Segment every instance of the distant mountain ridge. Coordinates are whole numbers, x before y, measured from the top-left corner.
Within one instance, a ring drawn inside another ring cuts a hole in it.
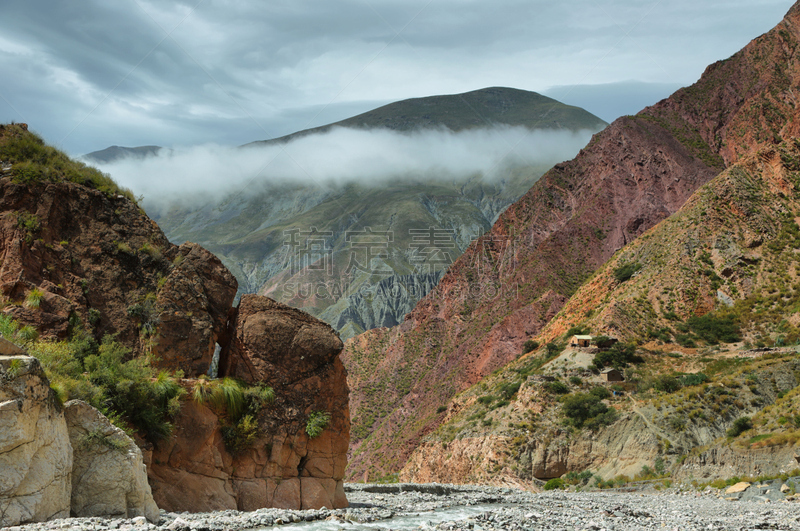
[[[141,159],[158,154],[162,148],[158,146],[153,145],[134,147],[125,147],[116,145],[97,151],[95,151],[84,155],[81,157],[93,163],[108,163],[125,158],[130,158]]]
[[[583,109],[561,103],[554,99],[534,92],[504,87],[490,87],[460,94],[432,96],[398,101],[338,122],[298,132],[274,139],[254,142],[246,145],[256,145],[266,143],[287,142],[308,135],[327,132],[334,127],[361,129],[384,128],[402,132],[443,127],[455,132],[468,129],[501,125],[526,127],[532,129],[599,130],[606,126],[606,122]]]
[[[145,197],[144,206],[173,242],[196,241],[216,254],[238,279],[241,293],[258,292],[307,311],[336,327],[346,338],[370,328],[396,325],[474,238],[486,231],[501,212],[528,189],[559,157],[546,154],[539,165],[514,168],[491,181],[478,174],[443,178],[438,175],[399,175],[380,187],[353,183],[324,187],[302,184],[265,185],[255,182],[245,192],[196,206],[177,203],[160,212],[149,208]],[[521,127],[573,133],[603,129],[605,122],[586,111],[531,92],[497,87],[453,95],[411,99],[393,103],[340,122],[275,139],[248,144],[244,148],[286,143],[337,128],[382,129],[403,132],[432,129],[456,132],[485,127]],[[376,271],[348,270],[353,250],[352,235],[367,228],[391,232],[394,240],[372,263]],[[331,268],[289,271],[289,253],[306,246],[313,227],[322,236]],[[447,251],[434,263],[419,264],[412,232],[416,230],[439,230],[448,236]],[[294,231],[302,236],[289,250],[286,235]],[[325,296],[308,296],[309,290],[325,285]],[[390,285],[393,301],[386,298]]]

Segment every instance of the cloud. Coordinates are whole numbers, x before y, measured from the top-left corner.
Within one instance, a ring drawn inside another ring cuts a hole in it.
[[[652,83],[691,84],[710,62],[728,57],[754,37],[774,26],[790,7],[788,0],[674,0],[624,0],[555,2],[540,0],[501,0],[492,3],[469,0],[386,0],[379,2],[314,0],[261,2],[253,0],[138,0],[134,2],[85,1],[79,2],[6,0],[0,4],[0,70],[7,73],[0,88],[0,121],[26,121],[35,130],[72,153],[84,153],[113,145],[239,143],[280,136],[311,126],[318,109],[368,101],[385,102],[414,97],[458,93],[494,85],[540,91],[553,86],[611,83],[631,79]]]
[[[385,129],[363,129],[333,128],[329,131],[298,138],[282,145],[272,144],[236,148],[210,144],[185,148],[163,149],[156,155],[144,159],[128,158],[97,166],[121,184],[144,196],[148,205],[165,204],[173,201],[197,199],[196,192],[205,200],[232,195],[250,187],[287,184],[332,188],[351,182],[379,186],[396,179],[462,179],[479,174],[488,179],[502,178],[509,168],[530,165],[550,165],[573,157],[589,140],[593,131],[580,132],[531,130],[521,127],[497,127],[465,130],[455,133],[445,129],[432,129],[409,133],[401,133]]]

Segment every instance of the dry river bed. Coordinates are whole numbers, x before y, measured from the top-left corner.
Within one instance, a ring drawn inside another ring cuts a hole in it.
[[[539,494],[505,488],[427,484],[367,485],[355,484],[346,486],[351,507],[347,509],[295,511],[276,509],[262,509],[254,512],[220,511],[211,513],[179,514],[163,512],[158,525],[149,524],[142,519],[73,518],[9,528],[9,531],[80,530],[158,531],[205,531],[282,529],[301,531],[355,531],[432,529],[453,531],[460,530],[601,530],[616,531],[653,529],[664,530],[739,530],[765,529],[800,530],[800,503],[792,501],[750,500],[726,500],[717,489],[708,488],[702,492],[674,489],[658,492],[620,492],[612,491],[572,492],[552,491]]]

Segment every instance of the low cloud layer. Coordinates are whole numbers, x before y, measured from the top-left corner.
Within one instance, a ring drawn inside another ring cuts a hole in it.
[[[196,195],[223,197],[262,184],[293,184],[328,187],[354,182],[371,185],[381,185],[398,178],[444,179],[449,180],[480,174],[489,179],[501,178],[510,167],[554,163],[571,158],[590,140],[593,131],[578,132],[530,130],[520,126],[468,130],[456,133],[442,129],[427,130],[413,133],[400,133],[389,130],[364,130],[335,128],[325,133],[309,135],[281,145],[276,144],[242,148],[210,145],[161,150],[158,155],[143,159],[127,158],[97,166],[150,204],[170,202]]]

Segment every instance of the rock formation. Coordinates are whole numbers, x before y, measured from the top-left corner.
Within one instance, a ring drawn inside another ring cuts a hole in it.
[[[0,526],[42,521],[69,516],[73,454],[63,414],[39,361],[27,355],[4,339],[0,338],[0,471]]]
[[[212,408],[190,401],[185,402],[176,421],[175,437],[152,450],[147,457],[151,483],[158,506],[178,510],[201,511],[224,509],[252,510],[268,506],[296,509],[347,507],[343,484],[349,438],[349,416],[346,374],[338,356],[343,344],[331,327],[305,313],[263,297],[246,294],[233,314],[231,345],[223,351],[220,363],[221,374],[233,376],[252,384],[267,384],[274,389],[276,400],[258,413],[258,422],[262,435],[247,449],[234,456],[227,451],[219,428],[222,420]],[[314,412],[326,412],[330,418],[320,435],[312,438],[306,431],[307,420]]]
[[[223,335],[226,330],[228,315],[236,293],[237,285],[235,278],[215,256],[195,243],[185,243],[178,248],[173,261],[173,266],[159,291],[155,303],[158,313],[155,323],[154,343],[151,350],[163,367],[182,369],[187,376],[207,374],[217,343],[224,343]]]
[[[71,514],[75,516],[101,516],[123,518],[145,517],[152,523],[159,523],[159,510],[153,499],[141,451],[134,441],[91,405],[79,400],[72,400],[65,404],[64,411],[73,453],[71,505]]]
[[[231,308],[238,287],[235,279],[216,257],[196,244],[173,245],[146,215],[108,179],[71,161],[30,133],[23,124],[0,125],[0,156],[4,170],[0,180],[0,290],[4,312],[48,339],[65,339],[80,328],[99,341],[109,335],[132,350],[132,357],[153,354],[155,364],[169,371],[183,371],[187,389],[209,370],[217,346],[222,353],[220,376],[236,376],[251,384],[273,386],[276,399],[257,413],[259,439],[234,455],[226,449],[223,431],[231,427],[226,414],[187,399],[175,422],[175,437],[154,447],[141,440],[154,498],[166,510],[255,509],[272,505],[284,507],[344,507],[347,503],[342,486],[349,436],[348,390],[344,368],[338,357],[343,344],[331,327],[309,316],[261,297],[245,297],[240,308]],[[23,362],[13,358],[3,376],[14,385],[0,393],[0,422],[10,427],[0,433],[0,473],[0,512],[16,523],[67,515],[70,507],[72,453],[63,418],[37,361]],[[73,513],[141,514],[154,519],[154,508],[143,484],[134,448],[116,451],[127,440],[83,406],[73,404],[72,430],[76,449],[89,442],[87,453],[79,453]],[[19,146],[38,146],[39,156],[34,173],[22,174],[32,163]],[[326,418],[311,435],[306,432],[310,418]],[[59,442],[66,442],[67,457],[55,455]],[[121,483],[138,484],[138,490],[126,490]],[[26,401],[26,393],[43,403]],[[64,174],[66,166],[79,175]]]

